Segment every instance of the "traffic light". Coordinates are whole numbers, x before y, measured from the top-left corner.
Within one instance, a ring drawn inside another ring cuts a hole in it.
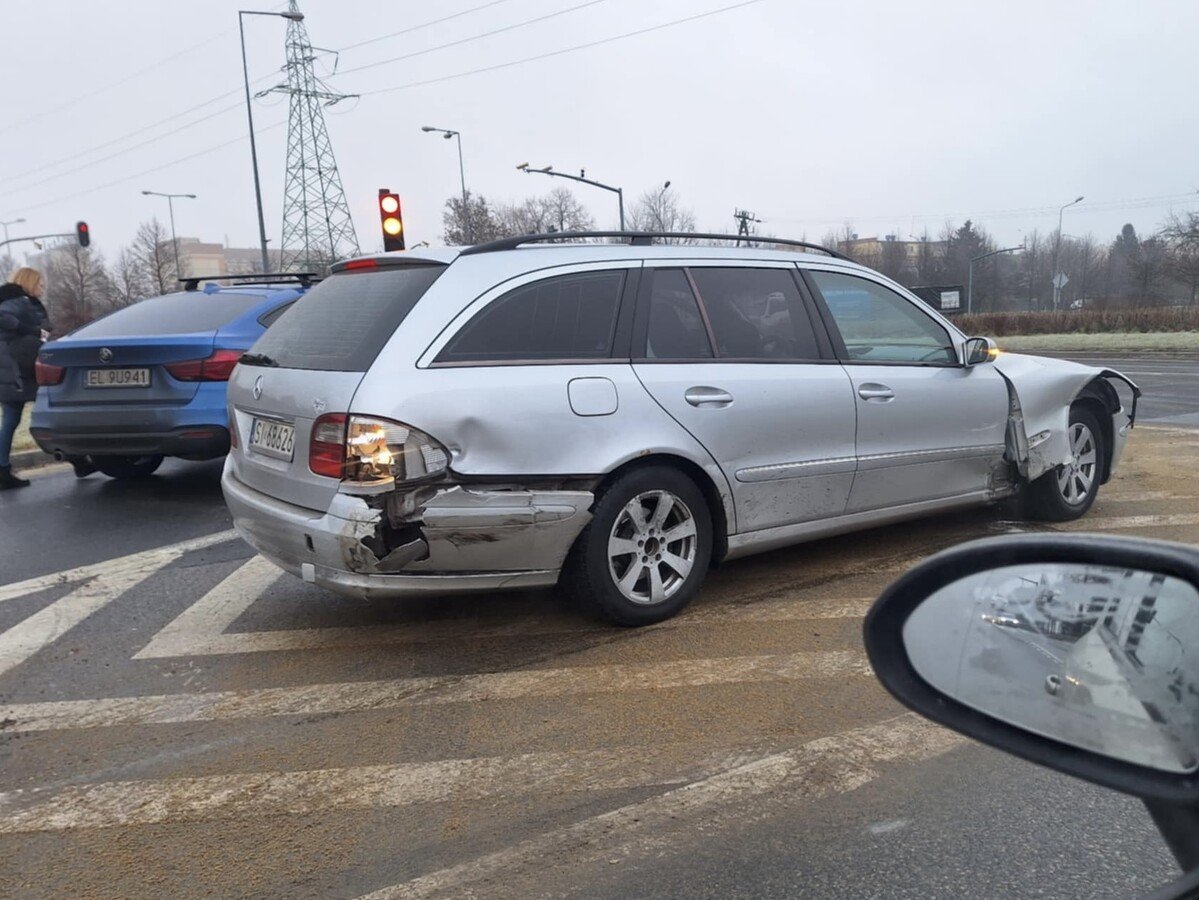
[[[378,201],[383,237],[384,251],[402,250],[406,249],[401,207],[399,196],[388,189],[379,189],[379,196]]]
[[[76,223],[76,234],[78,243],[80,247],[88,247],[90,244],[90,233],[88,224],[84,221],[80,221]]]

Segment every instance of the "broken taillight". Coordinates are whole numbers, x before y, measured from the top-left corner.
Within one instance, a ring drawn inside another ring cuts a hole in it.
[[[309,465],[314,473],[340,479],[345,484],[383,490],[394,484],[414,482],[442,474],[448,469],[449,453],[442,445],[425,433],[405,424],[382,418],[335,413],[322,416],[314,423],[310,444]]]

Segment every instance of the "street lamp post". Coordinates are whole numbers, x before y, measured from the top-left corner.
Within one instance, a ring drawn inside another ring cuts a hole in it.
[[[169,217],[170,221],[176,276],[180,278],[183,274],[180,268],[178,248],[173,211],[173,199],[180,198],[196,199],[197,195],[188,193],[165,193],[147,190],[142,190],[142,195],[165,197],[168,201]]]
[[[1059,208],[1059,222],[1056,235],[1052,269],[1053,281],[1053,310],[1058,310],[1061,289],[1058,283],[1059,279],[1058,264],[1061,240],[1064,209],[1082,202],[1084,196],[1080,196]]]
[[[464,166],[460,131],[440,128],[432,126],[422,126],[422,131],[428,133],[441,133],[446,140],[456,137],[459,160],[462,201],[462,211],[464,236],[468,244],[473,242],[473,230],[468,207],[468,197],[464,174]]]
[[[280,17],[293,21],[300,21],[304,18],[303,13],[286,11],[277,12],[241,10],[238,12],[246,106],[248,121],[254,184],[260,240],[262,271],[266,274],[270,269],[267,248],[267,242],[255,139],[244,32],[244,15],[255,15]]]
[[[2,226],[4,230],[5,244],[10,242],[8,227],[9,225],[18,224],[26,222],[25,218],[17,218],[17,219],[0,222],[0,226]]]
[[[968,268],[967,303],[967,314],[972,313],[972,295],[973,273],[973,266],[975,262],[995,255],[1023,250],[1023,245],[995,250],[970,258]]]
[[[530,168],[528,163],[522,163],[515,168],[529,174],[535,173],[555,177],[560,177],[597,187],[615,193],[618,198],[620,231],[625,231],[625,221],[622,188],[605,184],[585,177],[583,169],[578,176],[555,171],[551,165],[538,169]]]

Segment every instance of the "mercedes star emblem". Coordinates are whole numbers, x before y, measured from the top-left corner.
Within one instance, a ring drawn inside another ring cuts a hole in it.
[[[260,399],[263,391],[263,376],[259,375],[254,382],[252,393],[255,400]]]

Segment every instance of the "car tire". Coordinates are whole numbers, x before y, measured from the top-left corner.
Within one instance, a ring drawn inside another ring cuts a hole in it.
[[[702,491],[685,473],[667,466],[647,466],[620,475],[600,492],[592,509],[593,518],[576,539],[564,571],[565,587],[587,608],[612,622],[626,626],[640,626],[662,621],[676,614],[694,597],[706,575],[711,556],[713,533],[711,514]]]
[[[146,477],[154,473],[162,463],[165,458],[161,455],[149,456],[93,456],[92,461],[98,470],[107,476],[116,479],[125,480]]]
[[[1069,436],[1071,450],[1074,455],[1072,462],[1045,473],[1028,486],[1026,497],[1026,512],[1030,518],[1045,521],[1067,521],[1079,518],[1089,510],[1097,494],[1107,452],[1103,433],[1098,418],[1087,407],[1077,406],[1070,411]]]

